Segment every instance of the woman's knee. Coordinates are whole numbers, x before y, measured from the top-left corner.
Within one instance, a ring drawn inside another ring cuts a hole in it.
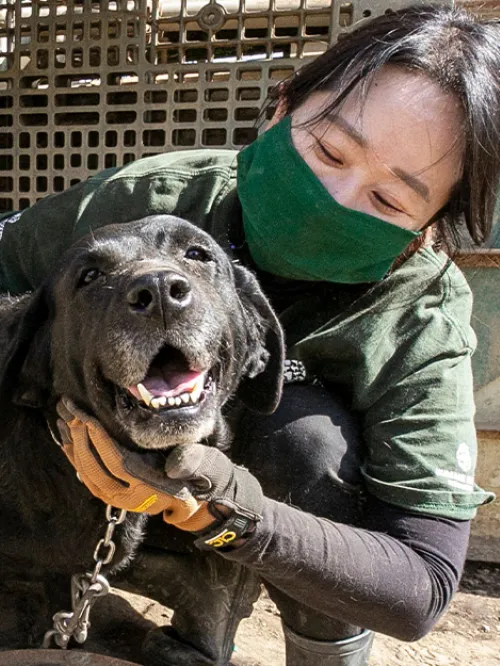
[[[238,426],[232,456],[234,460],[248,468],[259,479],[266,495],[275,499],[292,504],[317,515],[344,522],[352,522],[358,514],[362,479],[360,471],[362,456],[362,445],[356,420],[342,401],[322,387],[297,384],[286,386],[279,407],[272,416],[262,416],[249,412],[245,413]]]
[[[266,581],[262,581],[270,597],[279,609],[282,622],[295,633],[315,640],[328,641],[340,640],[357,635],[361,632],[361,627],[347,623],[342,617],[342,609],[339,607],[339,617],[335,618],[318,612],[300,602],[293,599]]]

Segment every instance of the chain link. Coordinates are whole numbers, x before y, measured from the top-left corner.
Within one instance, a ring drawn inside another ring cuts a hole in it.
[[[107,524],[104,537],[99,540],[93,554],[95,564],[92,571],[73,575],[71,579],[71,592],[72,612],[60,611],[53,616],[53,628],[46,632],[41,648],[50,648],[53,641],[61,649],[66,649],[71,638],[81,645],[87,639],[90,622],[89,618],[92,607],[97,599],[109,593],[110,585],[106,578],[100,573],[103,566],[111,562],[116,550],[116,545],[112,539],[116,526],[124,522],[127,512],[107,504],[106,509],[106,516]]]

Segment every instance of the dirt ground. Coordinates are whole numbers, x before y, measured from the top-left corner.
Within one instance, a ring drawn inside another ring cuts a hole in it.
[[[500,565],[468,563],[460,588],[450,608],[432,633],[417,643],[405,643],[380,635],[376,637],[369,666],[489,666],[500,665]],[[90,637],[84,649],[141,663],[139,647],[145,634],[151,627],[168,623],[170,611],[157,603],[139,596],[115,590],[112,595],[100,600],[93,610]],[[285,666],[284,645],[278,612],[269,598],[262,594],[251,617],[242,623],[237,635],[233,666]]]

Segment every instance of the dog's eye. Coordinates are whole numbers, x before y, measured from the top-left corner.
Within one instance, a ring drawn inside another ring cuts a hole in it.
[[[197,261],[206,262],[212,261],[212,257],[204,248],[198,247],[190,247],[186,252],[185,257],[189,259]]]
[[[100,276],[102,275],[102,272],[95,268],[90,268],[92,269],[87,269],[82,272],[79,279],[78,283],[78,287],[80,287],[89,284],[94,281]]]

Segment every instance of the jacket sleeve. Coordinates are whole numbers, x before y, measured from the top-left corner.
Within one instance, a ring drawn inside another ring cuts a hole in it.
[[[291,598],[315,611],[350,624],[392,636],[403,641],[417,640],[430,631],[447,607],[458,585],[466,556],[470,525],[469,521],[456,521],[417,515],[371,498],[368,503],[363,528],[332,522],[270,499],[266,500],[263,518],[254,534],[240,547],[221,553],[224,557],[253,569],[267,582]]]
[[[217,209],[221,201],[235,183],[235,163],[233,151],[196,150],[192,151],[176,151],[138,160],[121,167],[105,170],[61,193],[46,197],[24,211],[14,223],[5,222],[0,243],[0,290],[18,294],[35,288],[53,267],[63,252],[77,239],[95,229],[112,223],[124,223],[157,214],[174,215],[185,218],[217,236],[215,218],[220,218],[218,225],[225,229],[225,215]]]
[[[465,520],[474,516],[479,505],[491,499],[491,495],[477,486],[474,481],[477,451],[476,435],[473,418],[474,406],[470,349],[457,343],[455,349],[444,347],[441,354],[415,368],[413,372],[389,386],[365,414],[363,434],[367,452],[366,459],[362,469],[367,489],[380,499],[416,512]]]
[[[413,512],[467,521],[474,517],[478,506],[493,499],[495,495],[484,491],[474,483],[477,448],[474,420],[473,380],[471,358],[476,342],[470,323],[472,296],[464,277],[452,264],[424,289],[420,286],[424,279],[426,265],[424,261],[381,286],[382,296],[351,310],[346,316],[328,324],[298,344],[295,350],[310,372],[349,396],[352,409],[359,414],[365,447],[365,456],[362,470],[368,491],[380,499]]]
[[[5,222],[0,242],[0,291],[18,294],[34,289],[51,269],[55,261],[71,244],[72,230],[78,215],[78,211],[86,184],[82,182],[59,194],[46,197],[33,206],[21,212],[14,223]]]
[[[477,341],[470,325],[472,295],[463,277],[456,267],[451,265],[433,294],[428,294],[408,312],[397,321],[398,334],[394,338],[394,354],[386,362],[364,397],[366,409],[363,414],[363,435],[366,448],[366,458],[362,469],[368,490],[378,498],[414,512],[460,520],[473,519],[478,506],[493,499],[493,495],[479,488],[474,481],[477,453],[477,445],[474,418],[475,413],[471,359]]]

